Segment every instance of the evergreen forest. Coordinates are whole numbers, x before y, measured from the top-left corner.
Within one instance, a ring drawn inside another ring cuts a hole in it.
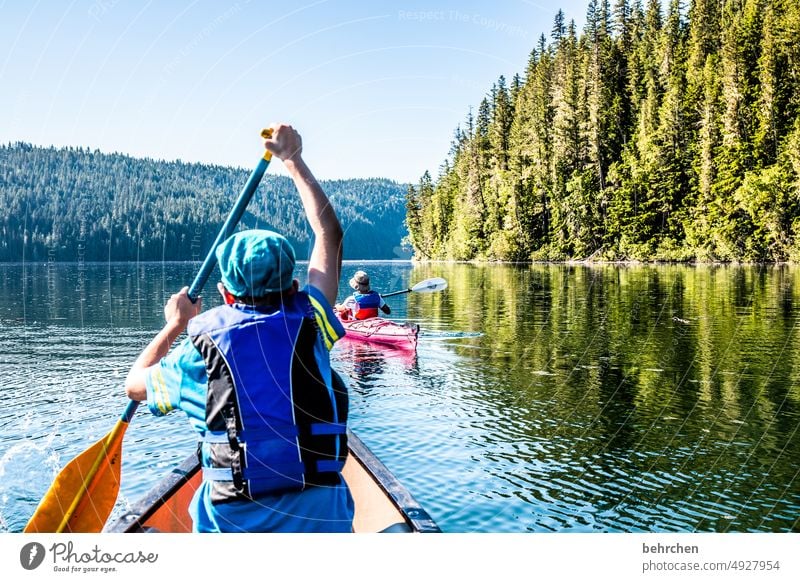
[[[678,261],[718,262],[800,261],[800,1],[784,0],[590,0],[583,31],[558,12],[548,39],[543,33],[530,54],[526,70],[509,80],[501,76],[454,134],[451,151],[434,180],[428,172],[407,191],[407,225],[415,256],[421,259],[535,261],[541,260]]]
[[[249,175],[250,170],[212,165],[138,159],[119,154],[107,154],[82,148],[44,148],[18,142],[0,148],[0,262],[41,261],[139,261],[203,260]],[[354,179],[321,181],[345,230],[344,257],[352,259],[393,259],[410,257],[399,245],[407,232],[404,227],[406,186],[384,179]],[[285,235],[294,244],[299,261],[309,257],[311,232],[291,178],[267,174],[242,219],[241,227],[273,229]]]

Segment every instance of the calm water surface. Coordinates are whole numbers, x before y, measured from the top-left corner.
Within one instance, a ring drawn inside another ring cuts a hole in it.
[[[585,532],[800,531],[800,347],[797,327],[800,303],[800,269],[787,267],[587,266],[554,265],[508,266],[391,263],[345,264],[343,286],[355,268],[367,268],[381,291],[394,291],[434,275],[445,277],[451,286],[441,294],[392,297],[392,317],[419,322],[424,329],[416,355],[374,349],[368,345],[342,341],[333,351],[334,366],[350,380],[352,427],[424,505],[446,532]],[[3,332],[0,353],[0,531],[20,531],[60,467],[110,430],[126,403],[122,386],[129,365],[162,324],[162,306],[169,294],[190,282],[198,265],[188,264],[0,265],[0,322]],[[194,436],[181,412],[157,419],[140,409],[124,440],[122,489],[117,511],[143,494],[166,471],[194,450]],[[206,306],[217,304],[206,291]]]

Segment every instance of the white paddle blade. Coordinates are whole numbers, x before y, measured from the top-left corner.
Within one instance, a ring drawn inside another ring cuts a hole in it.
[[[447,288],[447,281],[442,278],[432,278],[423,281],[413,286],[411,290],[413,292],[429,293],[441,291]]]

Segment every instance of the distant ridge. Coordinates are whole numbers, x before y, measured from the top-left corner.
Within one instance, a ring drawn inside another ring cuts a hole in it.
[[[208,164],[135,158],[120,154],[108,154],[81,148],[46,148],[24,143],[0,145],[0,205],[5,211],[0,217],[0,262],[41,261],[121,261],[202,260],[249,174],[249,170]],[[406,259],[411,255],[399,247],[405,235],[405,186],[383,178],[320,181],[333,203],[345,231],[344,258],[349,259]],[[273,229],[287,236],[294,244],[300,260],[307,258],[310,248],[310,232],[294,185],[288,177],[266,176],[242,221],[243,227]]]

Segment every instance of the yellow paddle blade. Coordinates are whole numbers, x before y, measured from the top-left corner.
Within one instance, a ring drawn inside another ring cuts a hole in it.
[[[120,488],[121,445],[127,424],[119,420],[113,430],[104,438],[97,442],[66,465],[57,476],[26,526],[23,532],[56,533],[62,532],[79,533],[96,533],[101,531],[113,508]]]

